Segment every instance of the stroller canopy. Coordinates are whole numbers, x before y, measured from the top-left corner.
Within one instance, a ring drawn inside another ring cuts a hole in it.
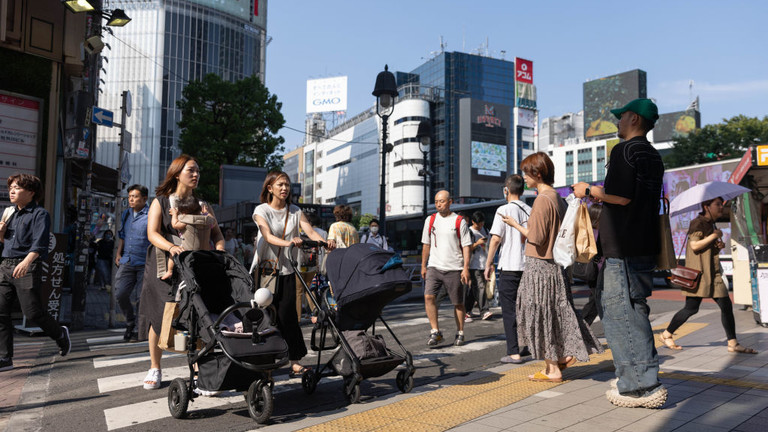
[[[328,255],[326,264],[327,272],[339,309],[356,300],[386,292],[392,292],[395,296],[387,296],[389,300],[410,291],[411,281],[401,265],[386,265],[397,255],[393,252],[387,251],[372,244],[355,244],[347,248],[334,250]]]

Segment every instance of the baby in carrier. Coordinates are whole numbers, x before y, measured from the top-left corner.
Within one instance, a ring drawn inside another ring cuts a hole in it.
[[[210,236],[211,230],[217,223],[216,219],[207,212],[203,213],[203,209],[199,201],[192,195],[184,198],[180,198],[172,201],[170,212],[172,216],[171,226],[178,231],[181,239],[181,245],[183,249],[187,251],[194,250],[210,250]],[[174,264],[172,260],[166,260],[164,252],[157,250],[157,273],[159,278],[165,280],[172,276]]]

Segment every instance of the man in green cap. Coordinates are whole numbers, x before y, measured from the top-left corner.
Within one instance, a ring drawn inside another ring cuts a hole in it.
[[[603,204],[600,226],[600,240],[603,254],[606,258],[598,284],[596,296],[601,306],[601,316],[607,340],[612,351],[617,377],[606,394],[609,401],[615,405],[625,407],[660,408],[667,400],[667,391],[658,380],[659,363],[649,316],[647,297],[651,295],[653,284],[652,273],[656,266],[656,256],[659,251],[659,207],[664,169],[660,155],[645,137],[659,117],[657,106],[649,99],[635,99],[623,107],[610,111],[618,118],[618,137],[623,140],[611,150],[608,169],[603,187],[580,183],[572,185],[577,198],[589,197]]]

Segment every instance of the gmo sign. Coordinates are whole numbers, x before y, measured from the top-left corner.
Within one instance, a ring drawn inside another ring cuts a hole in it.
[[[319,107],[332,105],[337,105],[341,103],[341,98],[339,97],[334,97],[332,98],[318,99],[314,99],[312,102],[313,105]]]

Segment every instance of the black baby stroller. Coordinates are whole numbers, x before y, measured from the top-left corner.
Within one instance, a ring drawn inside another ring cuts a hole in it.
[[[307,394],[313,393],[320,379],[327,376],[342,375],[344,395],[350,403],[358,403],[360,396],[360,383],[363,379],[381,376],[391,371],[404,362],[406,367],[396,375],[396,385],[404,394],[412,390],[414,369],[412,356],[401,343],[381,315],[383,308],[396,298],[409,292],[412,288],[410,279],[402,267],[402,261],[398,255],[371,244],[355,244],[348,248],[334,250],[327,257],[326,268],[330,286],[315,292],[306,290],[317,311],[317,322],[311,336],[311,348],[318,352],[317,369],[306,371],[302,376],[302,386]],[[381,335],[375,335],[375,324],[377,317],[387,329],[402,351],[402,355],[387,348]],[[322,365],[321,358],[322,351],[337,349],[327,363]],[[313,247],[317,242],[304,241],[306,246]],[[300,278],[305,288],[307,284]],[[366,333],[371,328],[371,334]]]
[[[169,409],[174,418],[186,417],[189,400],[196,398],[195,387],[211,391],[233,390],[244,391],[250,416],[258,423],[265,423],[272,414],[273,406],[272,390],[274,385],[272,371],[288,363],[288,349],[286,343],[273,324],[272,307],[261,309],[254,303],[252,292],[252,280],[247,270],[232,255],[219,251],[186,251],[174,257],[175,268],[180,276],[178,286],[180,291],[179,314],[172,324],[175,329],[189,331],[186,347],[190,376],[188,384],[183,378],[174,379],[169,387],[168,400]],[[222,323],[227,323],[231,330],[238,326],[232,322],[242,322],[243,332],[227,331],[222,327]],[[197,380],[195,380],[194,364],[198,364]]]

